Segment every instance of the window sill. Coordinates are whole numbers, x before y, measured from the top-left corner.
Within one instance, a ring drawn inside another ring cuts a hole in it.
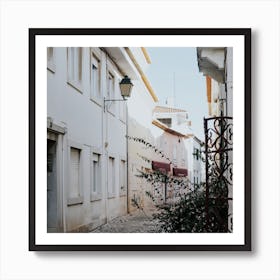
[[[83,93],[83,89],[81,84],[77,82],[73,81],[67,81],[68,85],[69,85],[75,89],[82,94]]]
[[[91,194],[90,199],[91,202],[98,201],[102,199],[101,194]]]
[[[111,115],[116,118],[116,114],[114,110],[110,109],[107,109],[107,112]]]
[[[121,194],[120,192],[120,197],[124,197],[128,195],[127,194],[126,192],[122,192]]]
[[[67,206],[77,205],[78,204],[82,204],[83,202],[83,198],[81,195],[80,197],[68,198],[67,202]]]
[[[47,70],[48,70],[53,73],[55,73],[56,68],[54,64],[49,62],[47,66]]]
[[[103,106],[103,99],[100,97],[92,97],[91,95],[90,99],[92,102],[101,107]]]
[[[117,197],[116,196],[116,194],[108,194],[107,198],[110,199]]]

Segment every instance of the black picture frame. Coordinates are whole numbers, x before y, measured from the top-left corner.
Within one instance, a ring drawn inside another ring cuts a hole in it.
[[[203,29],[199,28],[182,29],[178,28],[162,29],[145,29],[140,28],[126,29],[110,29],[106,28],[94,29],[65,29],[33,28],[29,30],[29,250],[32,251],[250,251],[251,249],[251,29],[247,28],[222,28],[224,29],[207,28]],[[245,128],[244,135],[245,135],[244,144],[245,151],[244,156],[244,203],[244,244],[238,245],[233,244],[221,245],[184,244],[172,245],[167,244],[155,245],[141,245],[137,244],[129,245],[108,245],[104,244],[100,245],[92,244],[83,245],[73,244],[66,245],[58,244],[49,245],[36,243],[36,228],[35,219],[36,215],[35,208],[36,200],[35,202],[36,187],[35,183],[36,175],[36,142],[35,131],[36,119],[35,115],[36,111],[35,105],[36,97],[36,61],[35,57],[36,51],[36,36],[50,35],[56,36],[73,35],[100,35],[104,36],[111,35],[146,35],[155,36],[162,35],[195,36],[199,35],[212,36],[216,35],[220,36],[233,35],[244,37],[244,90],[245,94],[244,99],[245,104],[244,109],[245,122],[244,127]]]

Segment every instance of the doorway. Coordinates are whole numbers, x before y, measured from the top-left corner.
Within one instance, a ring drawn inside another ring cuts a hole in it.
[[[47,232],[57,232],[58,230],[58,220],[57,193],[58,193],[57,188],[57,141],[48,139],[47,142]]]

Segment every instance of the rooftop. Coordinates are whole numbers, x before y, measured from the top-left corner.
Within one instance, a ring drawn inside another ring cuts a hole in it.
[[[158,120],[153,119],[152,124],[165,131],[169,133],[180,137],[187,138],[194,136],[191,134],[185,134],[174,129],[170,128],[166,125]]]
[[[155,107],[153,112],[156,113],[171,113],[182,112],[186,112],[186,110],[176,108],[161,106],[157,106]]]

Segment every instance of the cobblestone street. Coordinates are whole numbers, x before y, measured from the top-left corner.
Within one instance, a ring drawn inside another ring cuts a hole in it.
[[[136,211],[135,213],[131,214],[127,214],[126,216],[118,217],[114,219],[108,223],[99,227],[93,231],[91,232],[94,233],[129,233],[156,233],[161,232],[155,220],[152,219],[152,214],[150,213],[145,215],[142,211]]]

